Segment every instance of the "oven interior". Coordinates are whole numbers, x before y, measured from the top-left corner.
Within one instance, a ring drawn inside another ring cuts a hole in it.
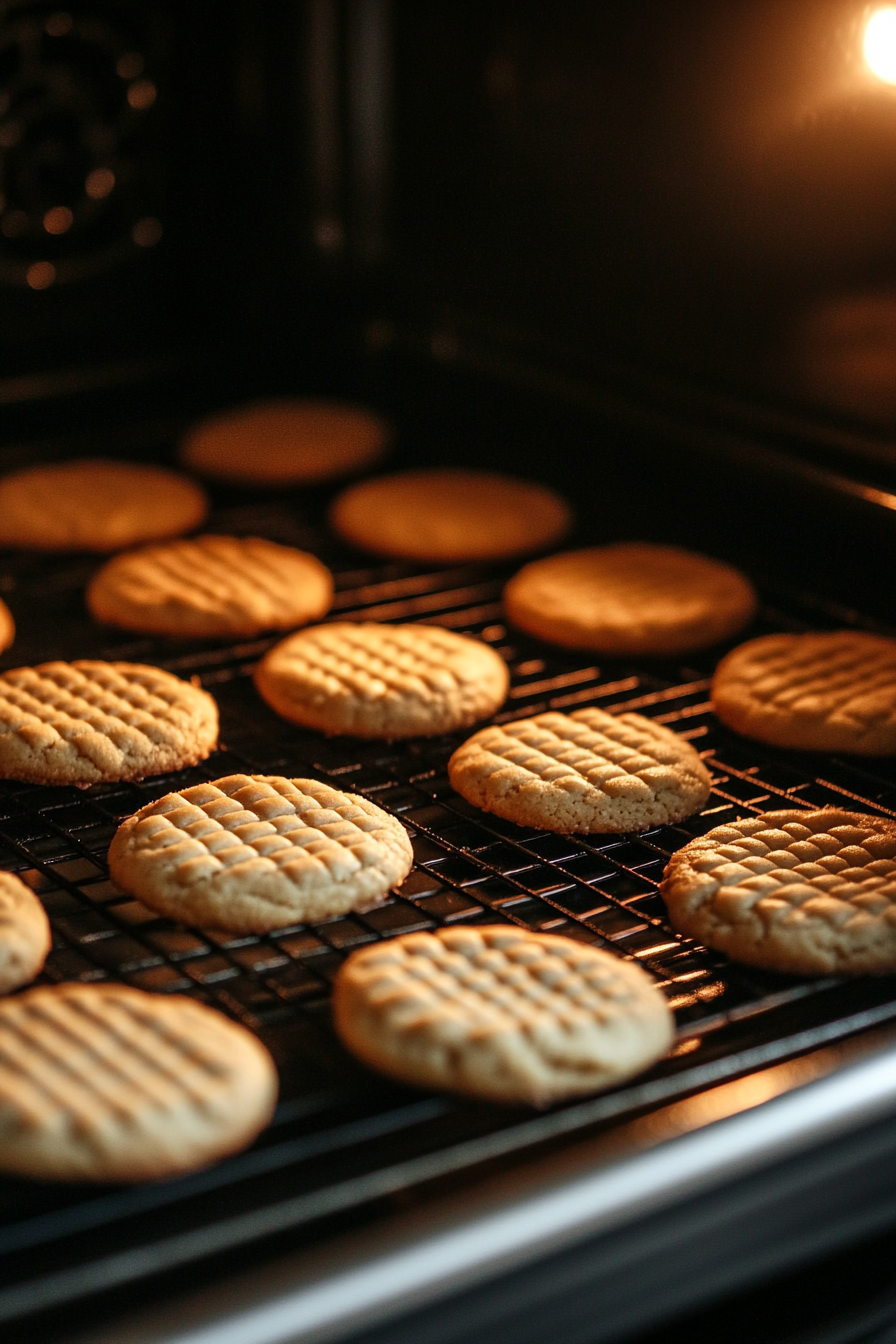
[[[892,406],[896,101],[857,64],[863,8],[829,0],[771,3],[594,4],[390,4],[383,0],[310,0],[296,5],[0,4],[0,87],[10,91],[0,123],[3,466],[90,452],[169,462],[183,428],[206,410],[267,393],[331,393],[370,401],[398,426],[392,463],[483,463],[554,483],[577,504],[579,543],[637,537],[681,543],[740,563],[758,583],[764,603],[753,631],[896,627],[890,570],[896,519]],[[713,720],[706,692],[720,648],[679,663],[598,660],[553,649],[507,627],[499,595],[510,568],[385,566],[343,549],[325,527],[329,491],[243,492],[214,488],[210,528],[312,549],[337,575],[336,618],[435,622],[485,639],[509,660],[514,684],[500,719],[591,704],[650,715],[692,740],[714,772],[713,798],[703,814],[680,826],[611,839],[534,833],[479,813],[451,792],[444,767],[460,736],[386,745],[327,739],[280,722],[256,697],[249,673],[273,638],[233,645],[126,637],[90,622],[81,595],[96,561],[5,555],[1,583],[20,630],[3,668],[64,655],[143,659],[202,682],[221,706],[222,746],[201,768],[136,784],[69,789],[0,784],[0,866],[25,876],[54,922],[47,980],[116,978],[156,992],[190,993],[258,1031],[281,1065],[282,1099],[272,1126],[250,1152],[180,1181],[101,1191],[4,1180],[0,1189],[0,1318],[10,1341],[110,1319],[141,1294],[175,1290],[404,1211],[579,1137],[609,1133],[650,1109],[891,1022],[896,1010],[891,979],[802,981],[734,965],[671,931],[656,886],[670,852],[724,819],[786,807],[850,806],[896,817],[894,763],[787,753],[738,738]],[[563,933],[638,959],[671,999],[680,1031],[670,1058],[612,1094],[535,1115],[414,1093],[375,1078],[346,1057],[328,1025],[327,984],[350,949],[379,938],[451,922],[504,921]],[[317,776],[368,796],[403,819],[414,839],[415,871],[384,907],[367,914],[230,942],[156,918],[109,883],[104,856],[119,819],[170,789],[238,770]],[[74,223],[59,236],[37,228],[63,194]],[[93,177],[113,163],[108,210]]]

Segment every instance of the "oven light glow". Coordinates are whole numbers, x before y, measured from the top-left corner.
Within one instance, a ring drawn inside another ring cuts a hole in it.
[[[884,82],[896,85],[896,7],[890,6],[878,10],[871,15],[866,25],[864,39],[864,57],[871,71]]]

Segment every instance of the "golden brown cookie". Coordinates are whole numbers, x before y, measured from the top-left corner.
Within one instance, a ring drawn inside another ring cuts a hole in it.
[[[354,952],[336,975],[333,1004],[335,1027],[345,1045],[371,1067],[414,1086],[444,1089],[503,1103],[526,1103],[539,1106],[609,1087],[645,1069],[667,1052],[673,1036],[672,1015],[661,992],[638,965],[568,938],[501,925],[410,934]]]
[[[553,712],[480,730],[455,752],[447,765],[452,785],[467,801],[513,822],[557,832],[614,833],[640,830],[690,817],[706,804],[711,788],[710,774],[694,748],[667,728],[635,713],[613,716],[593,707],[569,715]]]
[[[4,602],[0,599],[0,652],[11,646],[15,638],[15,626],[13,616]]]
[[[0,776],[37,783],[86,785],[94,782],[128,780],[189,766],[205,759],[217,743],[218,717],[216,702],[204,691],[158,668],[137,664],[82,660],[71,663],[55,662],[12,670],[0,675]]]
[[[573,515],[565,500],[545,485],[490,472],[459,468],[414,470],[350,485],[333,503],[330,520],[337,533],[350,544],[378,555],[415,561],[450,564],[511,558],[551,546],[569,530]]]
[[[208,506],[203,489],[185,477],[157,466],[101,459],[88,459],[27,468],[0,479],[0,546],[50,551],[82,551],[110,553],[141,542],[182,535],[203,523]]]
[[[5,994],[30,982],[41,970],[51,945],[50,926],[42,904],[22,880],[10,873],[0,872],[0,993]]]
[[[161,997],[111,983],[99,985],[64,984],[37,988],[0,1002],[0,1166],[4,1171],[45,1180],[136,1181],[169,1177],[200,1167],[246,1146],[271,1118],[277,1094],[277,1074],[269,1054],[255,1037],[217,1012],[185,997]]]
[[[290,629],[326,615],[332,601],[333,586],[330,571],[310,554],[262,539],[207,535],[150,546],[114,557],[95,576],[87,589],[87,604],[95,619],[139,632],[193,637],[210,636],[249,637],[267,630]]]
[[[260,694],[277,713],[290,721],[328,733],[389,740],[439,734],[467,726],[495,712],[506,698],[509,681],[506,663],[483,642],[434,626],[339,622],[308,628],[276,645],[255,669],[255,682]]]
[[[369,467],[382,456],[392,436],[388,424],[368,409],[334,402],[297,399],[281,399],[238,407],[205,420],[193,428],[183,442],[179,458],[186,467],[208,477],[236,484],[263,486],[316,484]]]
[[[234,775],[172,793],[142,808],[119,827],[108,853],[112,880],[154,910],[189,924],[257,934],[299,922],[314,922],[374,904],[405,878],[413,865],[413,850],[402,824],[363,797],[344,793],[318,781],[267,776]]]
[[[795,974],[882,974],[896,972],[896,821],[875,816],[830,809],[807,811],[798,809],[778,811],[717,827],[675,853],[666,868],[661,890],[675,928],[741,962]]]
[[[820,751],[834,751],[876,756],[896,753],[896,641],[856,631],[839,631],[816,634],[783,634],[760,637],[737,647],[720,662],[713,680],[711,694],[714,711],[723,722],[740,733],[774,745]]]
[[[725,563],[670,546],[628,543],[563,553],[530,563],[511,579],[503,592],[508,618],[519,628],[557,645],[621,656],[674,656],[707,647],[739,632],[754,616],[758,599],[748,579]]]

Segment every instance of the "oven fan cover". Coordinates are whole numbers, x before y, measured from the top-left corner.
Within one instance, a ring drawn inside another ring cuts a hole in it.
[[[158,110],[158,90],[144,43],[120,14],[98,6],[58,6],[0,2],[0,284],[39,289],[88,279],[112,269],[142,249],[153,248],[162,238],[162,226],[149,201],[146,143]]]

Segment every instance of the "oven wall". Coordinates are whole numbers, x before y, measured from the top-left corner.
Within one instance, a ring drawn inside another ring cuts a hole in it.
[[[668,503],[671,532],[707,537],[702,499],[733,453],[742,471],[711,493],[732,502],[756,485],[756,444],[773,452],[790,487],[773,486],[759,531],[765,555],[797,563],[827,529],[810,522],[813,491],[839,499],[837,481],[805,478],[805,465],[896,493],[896,94],[869,74],[860,53],[867,6],[848,0],[645,1],[635,9],[619,0],[470,0],[338,0],[174,2],[78,0],[59,16],[31,0],[0,2],[0,175],[0,435],[7,444],[162,416],[169,428],[140,442],[161,453],[178,423],[210,406],[269,391],[294,389],[366,395],[399,415],[405,458],[472,458],[582,482],[597,531],[639,527],[622,506],[599,512],[635,460],[638,489]],[[592,424],[585,437],[552,431],[559,408]],[[89,194],[90,173],[112,165],[116,187],[97,201]],[[48,234],[44,222],[61,204],[73,214],[68,230]],[[874,506],[870,532],[890,532]]]
[[[863,25],[870,7],[851,0],[772,0],[607,2],[399,3],[395,4],[397,117],[396,247],[408,302],[434,305],[442,328],[545,351],[570,368],[603,356],[679,369],[698,379],[812,403],[812,383],[801,384],[793,345],[818,306],[876,295],[879,307],[840,314],[857,340],[879,336],[878,350],[896,354],[892,287],[896,284],[896,94],[869,71],[862,53]],[[872,419],[882,409],[868,399],[858,412]]]

